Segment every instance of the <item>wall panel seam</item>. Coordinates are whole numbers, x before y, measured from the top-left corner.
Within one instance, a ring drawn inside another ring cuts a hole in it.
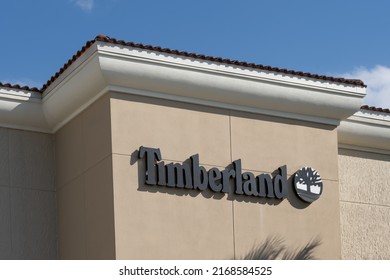
[[[355,204],[359,204],[367,206],[374,206],[381,207],[390,208],[390,205],[380,204],[371,203],[363,202],[356,201],[342,200],[340,198],[340,202],[350,203]]]

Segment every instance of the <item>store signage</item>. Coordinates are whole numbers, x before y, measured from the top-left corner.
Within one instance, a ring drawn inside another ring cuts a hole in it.
[[[301,199],[305,201],[310,203],[318,199],[322,193],[323,185],[321,177],[317,171],[310,167],[304,167],[299,170],[295,173],[294,180],[294,187],[297,194]]]
[[[255,175],[251,172],[242,172],[242,167],[240,159],[233,161],[231,169],[227,168],[223,170],[214,167],[208,170],[204,167],[199,165],[199,154],[191,156],[187,162],[181,163],[170,163],[166,164],[162,159],[161,153],[159,148],[152,148],[140,146],[138,158],[145,160],[145,184],[153,186],[161,186],[184,189],[193,189],[201,191],[208,189],[215,192],[229,193],[232,186],[235,194],[268,198],[282,199],[287,198],[288,191],[287,174],[287,169],[286,165],[279,167],[278,172],[273,177],[269,174],[263,174]],[[309,193],[314,190],[315,194],[319,196],[322,191],[322,182],[320,192],[315,188],[311,188],[304,190],[304,184],[309,182],[310,176],[307,178],[302,176],[296,178],[295,184],[298,196],[307,202],[313,202],[316,198]]]

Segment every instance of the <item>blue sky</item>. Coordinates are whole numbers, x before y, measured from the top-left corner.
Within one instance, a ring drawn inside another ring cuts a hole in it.
[[[224,0],[187,0],[144,1],[138,0],[15,0],[2,2],[0,21],[1,38],[0,51],[0,81],[40,87],[78,50],[89,40],[100,34],[128,41],[165,47],[175,49],[313,73],[363,79],[368,85],[368,94],[365,103],[379,107],[390,108],[390,1],[384,0],[363,1],[359,0],[329,0],[325,1],[307,0],[242,0],[238,1]]]

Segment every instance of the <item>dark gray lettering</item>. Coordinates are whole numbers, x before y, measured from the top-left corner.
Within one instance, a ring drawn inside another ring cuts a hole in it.
[[[166,186],[167,183],[166,178],[166,169],[163,161],[157,163],[157,171],[158,183],[156,183],[160,186]]]
[[[227,193],[229,192],[230,182],[230,178],[235,178],[235,176],[236,174],[234,169],[232,169],[230,170],[226,169],[222,171],[222,186],[223,184],[222,192]]]
[[[249,172],[246,172],[242,174],[243,181],[244,180],[245,180],[243,184],[243,190],[246,196],[247,195],[251,195],[256,196],[258,195],[256,182],[255,178],[253,174]]]
[[[235,193],[238,194],[244,194],[242,188],[242,174],[241,161],[240,159],[233,162],[235,173]]]
[[[274,198],[273,185],[271,176],[268,174],[262,174],[258,176],[257,175],[259,189],[258,192],[258,196],[263,197]]]
[[[286,165],[279,167],[279,173],[273,177],[269,174],[261,174],[255,177],[254,173],[248,172],[242,173],[242,165],[240,159],[233,161],[233,168],[229,169],[227,168],[222,171],[215,167],[207,171],[205,167],[200,166],[198,153],[190,157],[190,163],[172,163],[166,164],[162,160],[160,149],[150,148],[141,146],[138,152],[138,159],[145,159],[145,184],[163,186],[192,189],[203,191],[208,187],[214,192],[218,192],[229,193],[232,185],[235,194],[253,196],[282,199],[287,198],[288,194],[287,177],[287,169]]]
[[[193,174],[192,172],[193,181],[193,185],[194,189],[198,189],[202,191],[206,189],[208,185],[208,175],[206,170],[203,166],[199,166],[199,155],[194,155],[189,158],[191,159]]]
[[[283,165],[285,166],[279,167],[279,171],[280,175],[276,175],[274,178],[274,193],[276,197],[276,198],[280,199],[287,198],[287,170],[286,165]]]
[[[215,192],[221,192],[222,188],[222,183],[221,185],[220,180],[222,176],[220,171],[216,168],[211,168],[208,173],[209,175],[209,185],[211,190]],[[217,183],[218,182],[220,183]]]
[[[189,165],[185,164],[173,163],[175,164],[171,163],[166,165],[167,169],[167,175],[168,179],[167,182],[167,186],[174,187],[183,188],[185,187],[189,189],[192,189],[192,180],[191,169]]]
[[[161,156],[160,149],[148,148],[141,146],[139,150],[139,152],[138,157],[141,159],[145,157],[146,154],[146,157],[145,184],[152,185],[156,185],[156,169],[155,164],[157,159],[159,161],[161,160]]]

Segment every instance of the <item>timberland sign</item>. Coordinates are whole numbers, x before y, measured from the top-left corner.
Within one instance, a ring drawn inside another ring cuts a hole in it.
[[[179,163],[166,163],[162,160],[162,156],[159,148],[152,148],[140,146],[138,158],[145,160],[145,184],[147,185],[203,191],[209,189],[214,192],[228,193],[232,191],[238,195],[243,195],[274,199],[283,199],[287,198],[288,191],[287,170],[286,165],[279,167],[278,172],[273,177],[269,174],[262,174],[256,175],[251,172],[242,172],[241,160],[238,159],[232,162],[232,168],[227,168],[222,171],[215,167],[208,170],[199,164],[199,154],[192,155],[187,162]],[[322,181],[320,176],[317,171],[309,167],[306,167],[299,170],[294,177],[294,189],[296,193],[302,200],[310,203],[319,198],[322,192]]]

